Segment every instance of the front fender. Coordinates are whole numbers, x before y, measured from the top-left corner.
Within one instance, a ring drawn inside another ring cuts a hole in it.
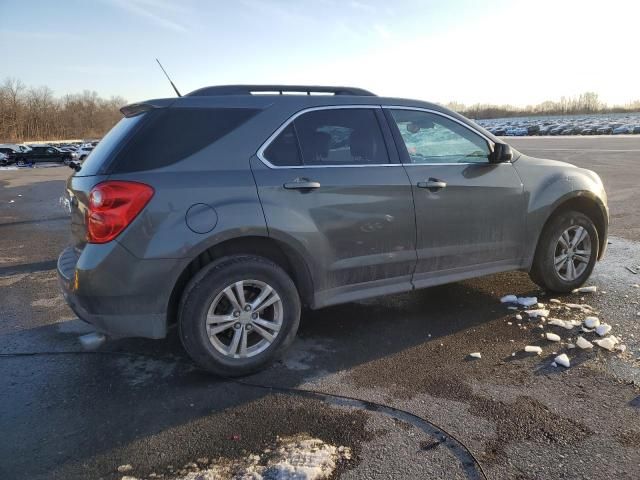
[[[535,159],[528,157],[520,159],[515,165],[522,179],[527,197],[526,243],[524,248],[523,261],[523,266],[528,269],[532,262],[539,239],[544,227],[553,214],[569,202],[592,202],[597,208],[601,215],[603,220],[600,226],[600,259],[604,252],[609,217],[606,193],[599,177],[593,172],[560,162]]]

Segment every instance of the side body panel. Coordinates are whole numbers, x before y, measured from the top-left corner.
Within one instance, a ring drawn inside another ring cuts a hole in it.
[[[523,181],[525,190],[527,207],[527,220],[523,262],[523,268],[529,269],[533,260],[539,237],[546,222],[554,211],[565,202],[571,199],[580,197],[588,199],[598,206],[604,218],[605,236],[601,240],[600,259],[606,247],[606,230],[608,226],[609,216],[606,193],[601,180],[595,173],[564,162],[534,158],[522,155],[514,165]]]
[[[412,182],[416,209],[418,263],[414,277],[416,287],[422,286],[422,281],[429,285],[434,277],[462,271],[474,271],[479,268],[500,267],[507,269],[518,268],[522,253],[525,222],[525,208],[522,183],[511,163],[488,165],[471,164],[463,165],[406,165]],[[435,190],[417,187],[417,183],[426,181],[430,177],[446,182],[446,188]]]
[[[314,308],[379,294],[382,287],[385,293],[411,290],[410,280],[415,264],[415,223],[411,190],[407,174],[401,165],[324,168],[269,168],[254,156],[252,166],[270,235],[304,252],[312,276],[315,292]],[[320,183],[320,188],[311,191],[287,190],[282,185],[297,178],[305,178]]]

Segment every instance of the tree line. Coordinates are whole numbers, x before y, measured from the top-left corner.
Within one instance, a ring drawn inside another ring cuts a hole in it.
[[[101,98],[95,91],[86,91],[76,94],[69,94],[56,98],[51,89],[45,86],[39,87],[28,87],[18,79],[6,78],[0,87],[0,143],[18,143],[42,140],[101,138],[122,117],[118,109],[127,103],[122,97]]]
[[[529,116],[563,115],[609,113],[640,112],[640,99],[623,105],[610,106],[600,100],[598,94],[594,92],[586,92],[575,97],[562,97],[557,101],[546,101],[539,104],[520,107],[509,105],[475,104],[468,106],[458,102],[451,102],[445,105],[451,109],[471,118],[478,119],[484,119]]]
[[[18,79],[6,78],[0,87],[0,143],[18,143],[42,140],[100,138],[122,117],[119,110],[127,101],[121,97],[101,98],[96,92],[87,90],[77,94],[68,94],[56,99],[51,89],[45,86],[39,87],[27,87]],[[476,104],[468,106],[458,102],[449,102],[446,106],[470,118],[483,119],[525,116],[585,114],[603,113],[640,112],[640,99],[625,105],[610,106],[600,100],[595,92],[586,92],[576,97],[562,97],[557,101],[546,101],[539,104],[522,107],[507,105]]]

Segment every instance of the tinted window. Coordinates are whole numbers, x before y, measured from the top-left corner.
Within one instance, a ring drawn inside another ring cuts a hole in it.
[[[390,161],[374,109],[343,108],[345,109],[335,109],[317,110],[305,113],[295,119],[269,146],[265,152],[265,158],[271,163],[278,166],[313,165],[336,165],[386,164]]]
[[[302,164],[296,134],[292,123],[290,124],[270,144],[265,151],[265,158],[272,164],[278,166],[296,166]]]
[[[95,175],[99,173],[103,164],[114,152],[124,139],[129,132],[145,118],[146,113],[133,117],[121,119],[102,139],[90,156],[85,160],[80,171],[74,175],[78,176],[84,176]],[[77,152],[82,154],[82,148],[78,148]]]
[[[304,164],[309,165],[341,165],[364,164],[384,164],[389,162],[388,156],[380,128],[375,113],[374,109],[328,109],[309,112],[298,117],[294,122]]]
[[[152,111],[147,114],[149,116],[118,155],[112,167],[112,172],[131,172],[158,168],[175,163],[210,145],[235,129],[256,114],[260,110],[237,108],[200,109],[192,108],[171,108]],[[106,140],[102,139],[89,158],[94,157]]]
[[[427,112],[407,110],[392,110],[391,112],[406,146],[411,163],[487,163],[490,152],[488,143],[484,138],[458,123],[445,117]]]

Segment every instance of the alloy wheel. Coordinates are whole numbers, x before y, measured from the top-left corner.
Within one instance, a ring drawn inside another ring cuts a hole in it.
[[[554,263],[556,271],[562,280],[570,282],[575,280],[581,276],[587,268],[591,259],[592,251],[591,238],[588,231],[583,226],[573,226],[566,229],[559,238],[556,245],[554,257]]]
[[[226,286],[213,300],[208,310],[206,320],[206,328],[209,340],[215,349],[226,357],[236,359],[249,358],[261,353],[271,345],[279,334],[283,320],[283,302],[274,288],[264,282],[256,280],[241,280]]]

